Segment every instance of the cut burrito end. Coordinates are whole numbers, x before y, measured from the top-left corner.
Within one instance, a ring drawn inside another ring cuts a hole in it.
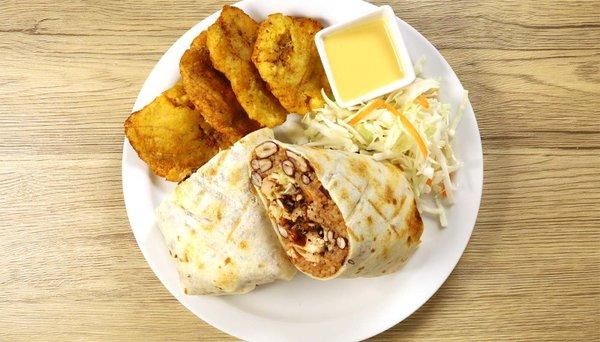
[[[265,284],[278,280],[288,280],[292,278],[296,270],[282,249],[278,240],[273,232],[272,225],[262,204],[251,190],[247,165],[253,148],[258,144],[274,137],[270,129],[262,129],[249,134],[230,148],[219,153],[186,180],[180,183],[169,197],[160,204],[156,212],[156,220],[170,254],[175,261],[180,278],[183,292],[189,295],[219,295],[248,293],[258,285]]]
[[[328,278],[336,274],[345,262],[348,255],[348,232],[341,213],[327,191],[322,185],[309,162],[299,155],[268,140],[255,148],[250,164],[252,183],[261,194],[270,217],[276,225],[278,236],[288,256],[301,271],[316,278]]]
[[[394,272],[400,268],[419,244],[423,226],[410,185],[401,170],[388,163],[378,162],[369,157],[354,153],[286,144],[276,141],[266,141],[254,147],[249,164],[251,181],[272,222],[280,242],[293,265],[302,272],[316,279],[325,280],[340,277],[376,277]]]

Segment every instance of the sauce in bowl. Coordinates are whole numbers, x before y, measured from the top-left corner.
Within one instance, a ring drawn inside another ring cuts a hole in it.
[[[343,101],[350,101],[372,90],[386,86],[400,79],[404,76],[398,54],[393,44],[385,18],[380,18],[371,19],[353,26],[337,31],[324,38],[324,46],[338,92]]]
[[[318,32],[315,37],[316,45],[334,95],[339,106],[346,107],[356,105],[397,90],[413,82],[415,78],[414,69],[410,57],[403,40],[398,20],[390,6],[382,6],[375,11],[349,21],[337,23]]]

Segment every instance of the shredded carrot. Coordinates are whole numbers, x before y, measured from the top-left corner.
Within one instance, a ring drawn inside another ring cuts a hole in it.
[[[442,183],[441,187],[440,196],[441,194],[442,198],[446,198],[447,196],[447,194],[445,186]]]
[[[363,119],[374,110],[377,109],[384,108],[400,118],[401,122],[405,126],[407,130],[412,136],[416,142],[420,150],[424,157],[428,156],[428,151],[426,146],[423,140],[420,135],[416,129],[408,119],[398,110],[396,108],[380,99],[376,99],[360,111],[358,112],[356,116],[349,121],[349,125],[355,125]]]
[[[425,110],[429,109],[429,103],[426,97],[422,95],[419,95],[416,99],[416,100]]]
[[[397,116],[398,116],[407,130],[413,137],[417,144],[424,158],[428,155],[428,151],[426,146],[423,140],[420,135],[416,129],[408,119],[398,110],[390,104],[384,103],[383,107]]]
[[[356,116],[352,118],[349,122],[349,124],[353,126],[362,120],[372,112],[373,110],[381,108],[384,104],[385,103],[381,99],[377,99],[365,107],[360,111],[358,112]]]
[[[432,186],[432,179],[431,178],[427,180],[426,183],[428,186]]]

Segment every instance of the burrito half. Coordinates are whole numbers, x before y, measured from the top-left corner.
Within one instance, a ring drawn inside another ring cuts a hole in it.
[[[391,164],[377,162],[366,156],[340,151],[316,149],[285,144],[273,140],[262,143],[254,149],[250,164],[251,180],[273,223],[280,241],[291,261],[302,272],[314,278],[325,280],[340,277],[373,277],[391,273],[399,269],[420,241],[423,225],[412,191],[401,170]]]
[[[222,151],[187,179],[178,185],[171,196],[157,208],[157,221],[172,256],[176,262],[184,293],[192,295],[213,294],[239,294],[249,292],[258,285],[268,283],[280,279],[288,280],[292,278],[296,270],[289,262],[278,241],[263,206],[252,190],[247,167],[252,148],[264,141],[273,137],[271,129],[263,129],[250,134],[235,144],[228,150]]]

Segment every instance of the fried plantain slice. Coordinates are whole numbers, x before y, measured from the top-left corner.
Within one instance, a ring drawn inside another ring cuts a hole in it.
[[[124,124],[125,133],[132,146],[142,160],[147,163],[153,173],[170,181],[178,182],[184,179],[215,155],[219,150],[219,142],[215,139],[216,133],[204,120],[200,112],[194,109],[181,84],[181,82],[161,94],[141,110],[131,114]]]
[[[258,24],[239,8],[225,5],[219,18],[208,30],[207,45],[210,52],[210,58],[214,67],[223,73],[229,80],[239,102],[248,114],[250,118],[265,126],[272,127],[283,123],[287,117],[287,112],[269,90],[251,60],[254,44],[257,37]]]
[[[323,106],[324,100],[321,94],[322,88],[329,94],[331,91],[314,42],[314,35],[324,27],[318,21],[307,18],[295,18],[278,13],[271,15],[260,25],[252,56],[252,60],[262,77],[267,83],[273,94],[288,111],[303,114]]]
[[[206,45],[207,35],[204,31],[193,41],[190,48],[185,52],[180,61],[180,71],[184,88],[195,108],[200,111],[208,124],[221,135],[219,139],[228,145],[232,144],[248,133],[260,128],[259,124],[249,118],[238,102],[227,78],[213,67],[209,57],[209,53]]]

